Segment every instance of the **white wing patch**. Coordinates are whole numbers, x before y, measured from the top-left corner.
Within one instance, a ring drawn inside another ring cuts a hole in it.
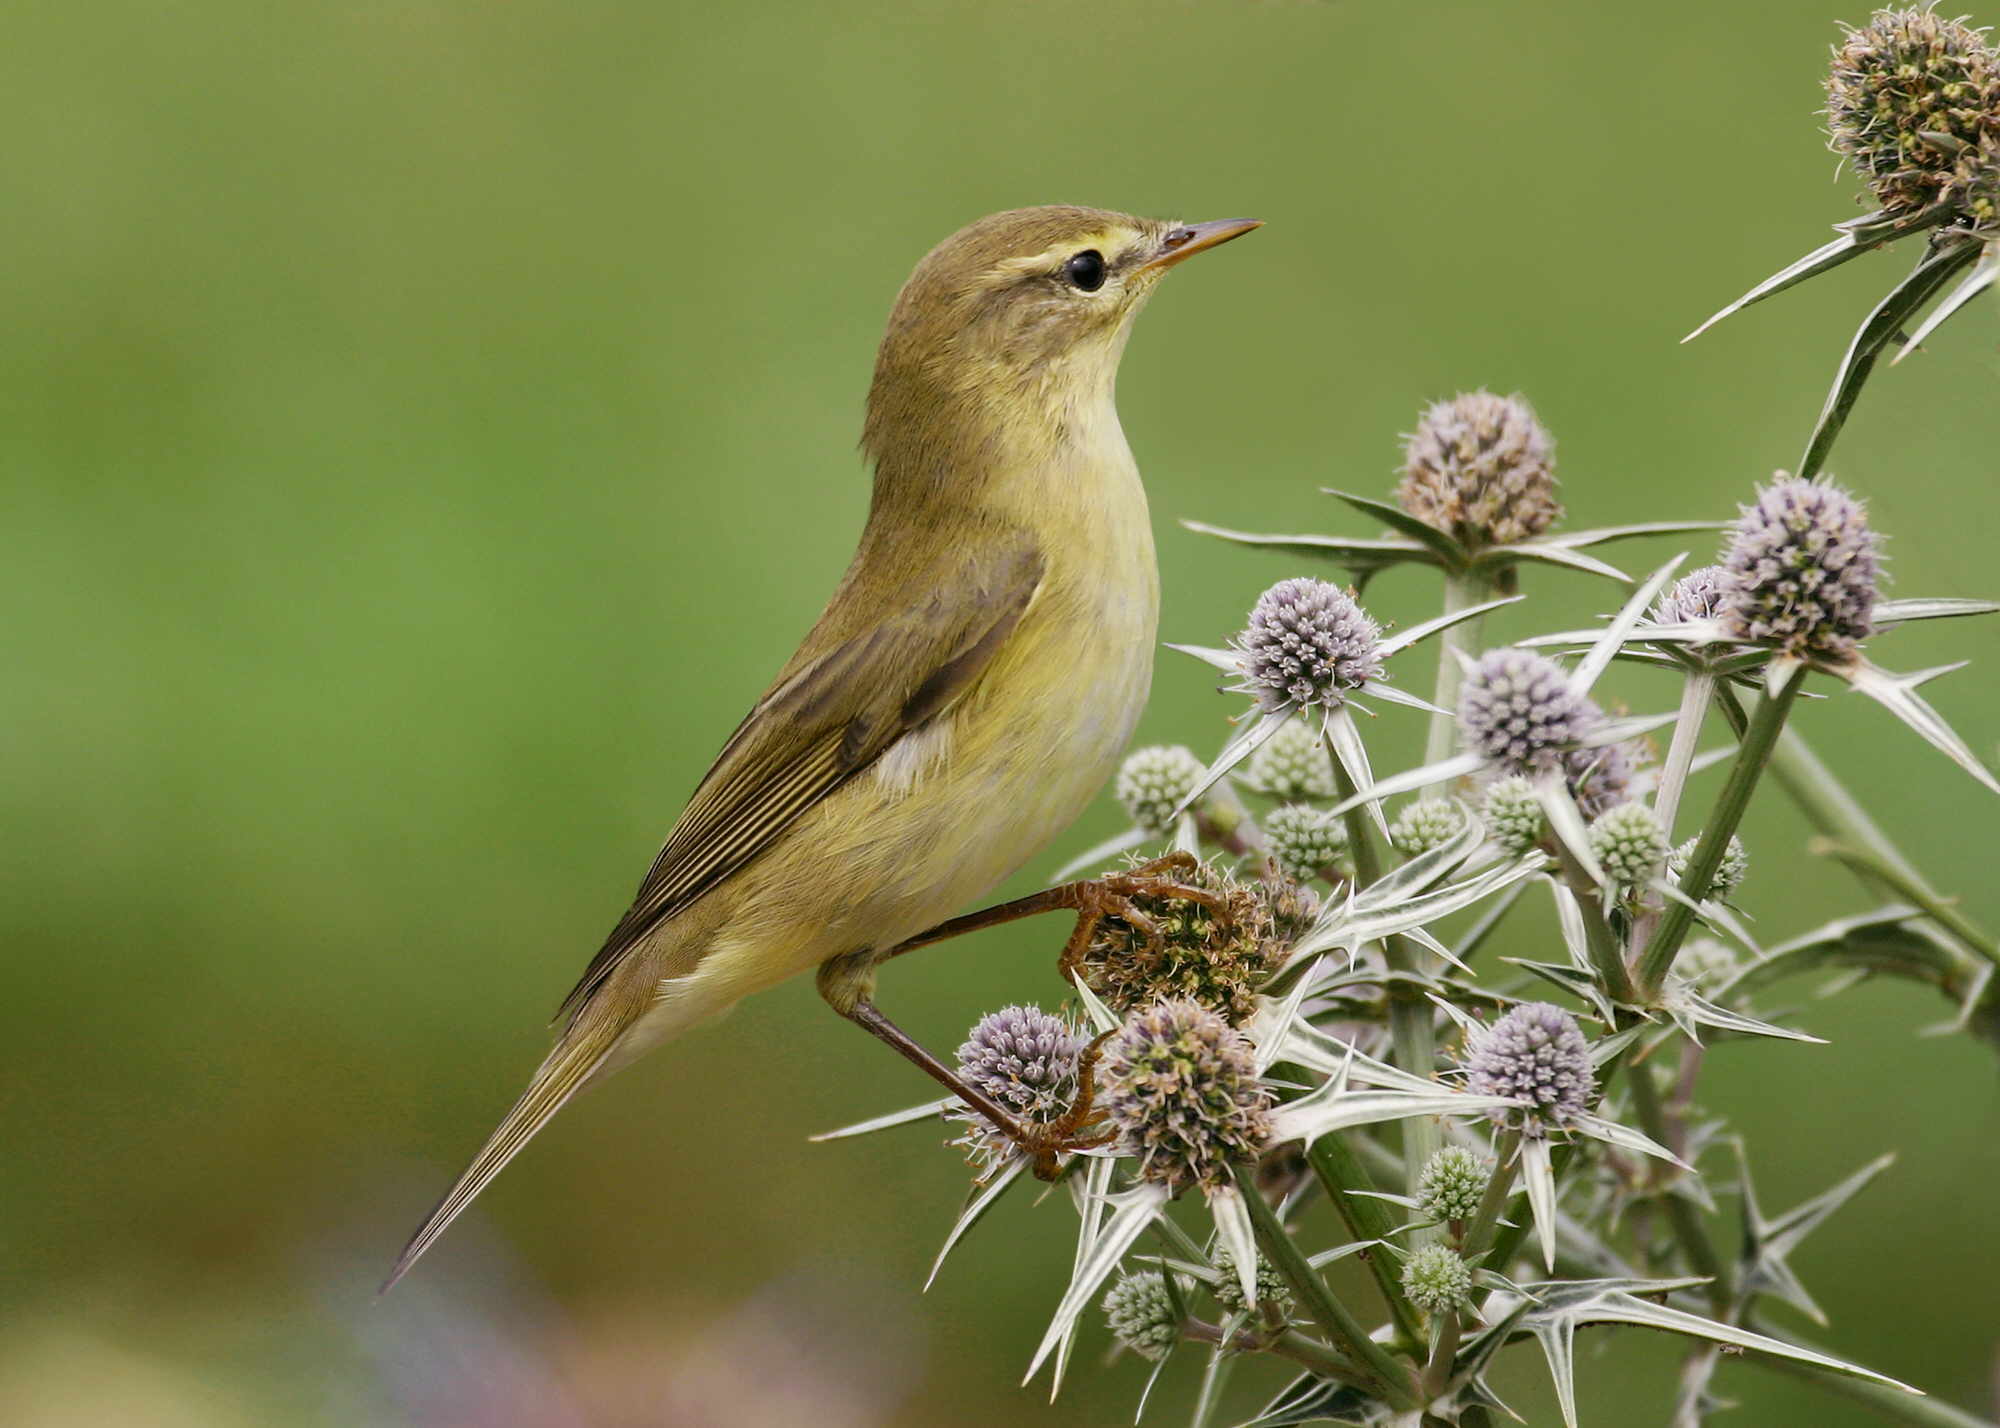
[[[892,797],[900,798],[909,794],[922,776],[947,754],[952,740],[952,721],[948,718],[936,718],[900,738],[885,751],[876,762],[873,772],[885,792]]]

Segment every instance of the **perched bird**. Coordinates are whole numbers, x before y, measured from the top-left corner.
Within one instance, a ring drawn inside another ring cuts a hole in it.
[[[1187,225],[1080,207],[1050,206],[992,214],[950,236],[920,261],[895,302],[877,357],[861,446],[873,469],[872,506],[854,558],[815,627],[729,740],[697,788],[624,915],[563,1005],[558,1040],[515,1105],[404,1250],[387,1282],[392,1285],[576,1091],[752,993],[813,968],[826,1001],[920,1065],[1008,1134],[1026,1133],[891,1024],[872,1002],[876,966],[889,955],[974,927],[1060,906],[1087,915],[1107,883],[1073,885],[938,925],[1031,860],[1081,812],[1115,768],[1148,693],[1156,634],[1158,578],[1146,497],[1113,403],[1116,372],[1134,317],[1169,266],[1259,226],[1242,219]]]

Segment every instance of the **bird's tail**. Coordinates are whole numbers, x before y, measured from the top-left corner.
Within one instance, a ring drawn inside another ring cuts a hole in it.
[[[379,1292],[387,1293],[526,1144],[600,1068],[618,1040],[615,1029],[574,1024],[536,1072],[529,1085],[469,1165],[406,1245]]]

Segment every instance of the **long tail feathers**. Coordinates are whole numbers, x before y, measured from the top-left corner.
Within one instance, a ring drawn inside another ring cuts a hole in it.
[[[538,1069],[528,1087],[466,1169],[407,1244],[379,1292],[389,1291],[539,1130],[557,1113],[603,1062],[617,1037],[591,1034],[575,1026]]]

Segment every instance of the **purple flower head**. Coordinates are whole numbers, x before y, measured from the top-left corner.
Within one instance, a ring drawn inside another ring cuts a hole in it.
[[[1710,619],[1721,612],[1727,589],[1727,574],[1720,565],[1710,565],[1693,570],[1678,580],[1657,602],[1651,615],[1653,623],[1672,624]]]
[[[1076,1092],[1080,1057],[1089,1039],[1065,1019],[1030,1005],[1009,1006],[980,1018],[956,1053],[960,1075],[966,1084],[1028,1124],[1044,1124],[1059,1118],[1068,1108]],[[980,1164],[989,1165],[1006,1158],[1016,1147],[978,1114],[967,1109],[952,1113],[969,1127],[963,1141]]]
[[[1263,1148],[1271,1133],[1270,1094],[1258,1081],[1251,1044],[1219,1015],[1193,1001],[1171,1000],[1157,1003],[1131,1016],[1107,1045],[1099,1067],[1101,1106],[1122,1137],[1126,1152],[1140,1158],[1140,1178],[1179,1192],[1196,1183],[1211,1191],[1227,1182],[1231,1164],[1251,1159]]]
[[[1835,486],[1780,475],[1738,517],[1723,564],[1728,578],[1723,623],[1734,638],[1774,644],[1793,656],[1848,660],[1872,631],[1879,575],[1877,536],[1869,529],[1862,504]]]
[[[1505,648],[1484,653],[1466,676],[1460,699],[1459,724],[1471,749],[1508,774],[1540,774],[1558,767],[1564,749],[1592,728],[1600,719],[1594,705],[1570,691],[1565,673],[1549,659],[1527,651]]]
[[[1406,444],[1404,472],[1396,493],[1401,506],[1411,515],[1474,546],[1518,543],[1546,531],[1563,513],[1555,495],[1554,440],[1522,397],[1501,397],[1481,389],[1433,405],[1424,413]]]
[[[1311,578],[1291,578],[1273,585],[1258,598],[1246,629],[1235,641],[1248,689],[1265,709],[1276,709],[1288,704],[1334,706],[1382,672],[1378,625],[1347,592],[1329,582]]]
[[[1493,1112],[1494,1120],[1517,1127],[1529,1134],[1545,1134],[1548,1127],[1562,1125],[1587,1111],[1597,1092],[1589,1048],[1572,1015],[1548,1003],[1526,1003],[1514,1007],[1476,1038],[1465,1063],[1469,1089],[1477,1094],[1509,1097],[1532,1103],[1524,1108]]]

